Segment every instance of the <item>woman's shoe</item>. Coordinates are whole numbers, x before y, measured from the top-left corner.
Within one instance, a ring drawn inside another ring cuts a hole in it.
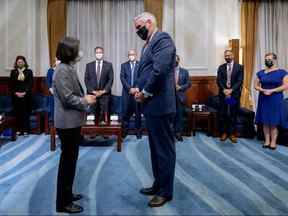
[[[275,146],[270,146],[268,147],[272,150],[276,150],[277,147]]]
[[[270,145],[267,145],[263,144],[262,147],[265,148],[270,148]]]

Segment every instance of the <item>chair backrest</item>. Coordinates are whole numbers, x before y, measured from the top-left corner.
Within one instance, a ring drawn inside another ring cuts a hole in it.
[[[32,99],[32,109],[33,111],[44,112],[48,112],[49,109],[47,99],[48,101],[48,96],[45,96],[41,94],[33,94]]]
[[[0,95],[0,113],[4,112],[5,113],[9,113],[13,111],[12,99],[10,95]]]
[[[119,96],[111,95],[110,101],[110,105],[109,108],[110,114],[116,114],[120,116],[122,111],[122,101],[121,96]]]

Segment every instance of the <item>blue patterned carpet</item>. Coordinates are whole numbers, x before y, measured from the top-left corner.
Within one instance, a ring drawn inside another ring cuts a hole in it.
[[[139,141],[132,135],[125,139],[123,152],[118,154],[115,150],[115,140],[112,141],[112,145],[104,145],[95,147],[89,146],[81,147],[75,183],[75,191],[85,195],[84,199],[78,202],[86,209],[82,215],[288,215],[288,147],[279,146],[277,151],[262,149],[261,143],[255,140],[240,139],[239,143],[235,145],[228,142],[222,144],[217,140],[198,133],[196,137],[186,137],[183,143],[177,143],[177,157],[174,200],[164,207],[152,209],[146,206],[149,198],[140,194],[139,189],[144,186],[149,186],[152,182],[148,144],[146,137]],[[56,178],[60,151],[49,152],[49,136],[41,135],[32,135],[28,137],[21,137],[15,142],[9,142],[0,148],[0,215],[55,215],[55,200]]]

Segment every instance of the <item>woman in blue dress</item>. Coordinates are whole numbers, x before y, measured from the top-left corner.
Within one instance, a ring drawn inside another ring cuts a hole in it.
[[[53,78],[53,76],[56,66],[61,63],[60,62],[56,57],[55,59],[55,63],[53,65],[47,72],[46,80],[50,95],[48,97],[49,114],[49,122],[53,122],[54,112],[54,100],[52,84]]]
[[[277,55],[274,53],[267,53],[265,56],[265,63],[266,69],[262,70],[257,73],[257,77],[255,81],[255,88],[259,93],[258,103],[256,115],[256,124],[263,125],[263,129],[265,141],[263,148],[269,148],[275,151],[276,147],[276,142],[278,135],[278,131],[277,127],[281,125],[282,121],[283,105],[283,91],[287,88],[288,82],[288,74],[285,70],[277,68]]]

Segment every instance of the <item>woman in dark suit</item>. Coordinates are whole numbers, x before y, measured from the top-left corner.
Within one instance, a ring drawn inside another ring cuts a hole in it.
[[[57,130],[61,143],[61,153],[58,171],[57,186],[57,193],[56,208],[57,212],[78,213],[83,211],[82,207],[73,203],[73,202],[82,198],[81,194],[73,194],[72,191],[79,149],[79,145],[81,137],[80,133],[81,127],[85,122],[86,117],[84,112],[89,109],[89,105],[96,103],[96,97],[92,95],[84,95],[84,92],[79,81],[75,67],[75,63],[77,62],[79,50],[79,40],[70,37],[66,37],[58,43],[56,57],[62,62],[56,67],[53,79],[53,89],[55,102],[54,125]]]
[[[24,56],[17,56],[14,64],[14,68],[10,74],[10,89],[12,96],[12,100],[14,112],[17,120],[18,125],[17,134],[20,135],[27,135],[30,130],[30,119],[32,103],[32,96],[33,78],[33,74],[32,70],[30,70],[26,60]]]

